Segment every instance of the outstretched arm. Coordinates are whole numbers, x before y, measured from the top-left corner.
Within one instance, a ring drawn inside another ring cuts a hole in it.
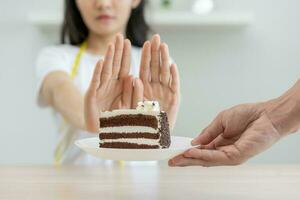
[[[83,113],[83,96],[73,83],[70,77],[67,73],[60,71],[55,71],[46,76],[41,89],[41,94],[48,104],[50,105],[66,119],[70,123],[77,128],[85,130],[85,125]]]
[[[239,105],[224,111],[220,113],[208,127],[204,129],[200,135],[193,140],[192,145],[201,145],[201,148],[193,148],[180,155],[175,157],[169,161],[169,166],[185,166],[196,165],[207,166],[230,165],[235,165],[240,164],[246,161],[250,158],[266,150],[283,137],[300,129],[300,81],[298,81],[290,90],[280,97],[270,101],[262,103]]]

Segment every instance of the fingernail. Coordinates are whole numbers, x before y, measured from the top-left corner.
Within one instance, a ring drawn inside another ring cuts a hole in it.
[[[168,165],[171,167],[175,166],[174,165],[174,163],[172,159],[171,158],[168,162]]]
[[[191,143],[192,145],[196,145],[197,143],[197,139],[196,138],[192,140]]]

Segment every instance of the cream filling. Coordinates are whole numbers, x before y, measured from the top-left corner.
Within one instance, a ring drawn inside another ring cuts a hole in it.
[[[142,145],[142,144],[149,145],[157,145],[162,146],[159,143],[159,139],[147,139],[143,138],[139,139],[133,138],[121,138],[119,139],[106,139],[100,140],[100,143],[112,143],[119,142],[126,143],[130,143]]]
[[[134,115],[141,114],[145,115],[156,116],[160,114],[160,111],[146,111],[131,109],[122,109],[118,110],[115,110],[111,111],[101,112],[100,116],[102,117],[100,118],[104,118],[115,117],[121,115]]]
[[[153,134],[158,132],[159,131],[155,129],[150,127],[142,126],[118,126],[114,127],[110,127],[100,128],[100,133],[135,133],[142,132],[149,133],[153,133]]]

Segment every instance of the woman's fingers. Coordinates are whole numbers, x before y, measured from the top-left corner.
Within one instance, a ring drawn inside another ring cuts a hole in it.
[[[146,41],[143,46],[142,51],[141,61],[140,72],[140,79],[145,83],[149,81],[150,81],[150,70],[151,52],[151,43],[148,41]]]
[[[159,78],[160,72],[160,36],[156,34],[157,35],[154,35],[151,41],[151,60],[150,64],[151,70],[151,81],[154,82],[159,82],[160,80],[160,76]]]
[[[119,75],[119,78],[122,78],[128,76],[130,71],[131,57],[131,44],[129,40],[127,38],[124,42],[124,45],[122,58],[121,63],[121,67]]]
[[[125,77],[122,81],[123,81],[123,86],[122,99],[122,103],[123,107],[127,108],[131,108],[130,107],[132,103],[133,84],[133,77],[131,76],[127,76],[129,77]]]
[[[96,91],[100,86],[100,82],[101,74],[103,66],[103,61],[102,59],[98,61],[95,67],[92,78],[90,83],[89,90],[90,91],[96,92]]]
[[[170,62],[169,64],[170,59],[168,45],[164,43],[163,42],[160,46],[161,56],[161,62],[162,60],[161,67],[161,74],[160,72],[161,77],[161,81],[163,85],[168,86],[170,81]]]
[[[98,109],[99,109],[97,104],[95,98],[97,95],[97,89],[99,88],[100,84],[100,77],[103,65],[103,60],[100,60],[96,65],[90,85],[88,90],[85,96],[84,103],[84,112],[85,124],[88,131],[93,132],[98,132],[99,126],[99,114]]]
[[[206,145],[213,141],[217,136],[224,132],[224,130],[222,122],[222,113],[220,113],[211,123],[208,127],[203,130],[201,134],[192,141],[192,145],[197,145],[201,144],[202,145]]]
[[[142,101],[143,99],[143,85],[142,81],[138,78],[135,79],[131,76],[129,76],[125,78],[124,77],[123,84],[122,101],[123,107],[130,108],[130,107],[135,108],[136,108],[138,102]]]
[[[180,81],[178,69],[176,64],[174,63],[173,64],[172,63],[170,68],[171,76],[171,81],[170,85],[171,89],[174,93],[179,93],[180,89]]]
[[[132,99],[132,108],[136,108],[138,103],[138,102],[143,101],[143,95],[144,89],[142,81],[138,78],[137,77],[134,81],[134,87]]]
[[[124,38],[122,34],[117,34],[115,41],[115,51],[113,61],[112,74],[112,78],[114,79],[118,79],[119,77],[119,73],[121,65],[122,57],[123,54]]]
[[[104,58],[103,67],[101,75],[101,80],[100,87],[105,88],[107,88],[106,87],[111,79],[112,73],[112,67],[114,55],[114,45],[110,44],[109,45],[107,51]]]

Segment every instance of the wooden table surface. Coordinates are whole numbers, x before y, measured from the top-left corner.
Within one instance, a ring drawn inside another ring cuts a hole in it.
[[[265,199],[276,199],[285,200],[300,199],[300,165],[245,165],[237,167],[228,167],[206,168],[200,167],[178,168],[170,168],[166,166],[124,166],[126,167],[110,166],[84,167],[80,166],[50,167],[52,166],[4,166],[0,167],[0,199],[4,200],[19,199],[24,200],[73,199],[96,200],[121,199],[136,199],[140,200],[151,199],[190,199],[207,200],[214,199],[219,200],[228,199],[232,200]]]

